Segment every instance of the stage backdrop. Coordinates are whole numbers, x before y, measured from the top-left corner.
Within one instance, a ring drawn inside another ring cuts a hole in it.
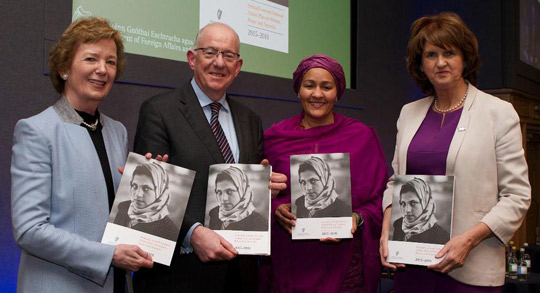
[[[290,78],[291,73],[302,58],[314,54],[326,54],[332,56],[342,64],[350,85],[350,57],[351,53],[350,40],[350,1],[313,0],[309,1],[237,0],[172,0],[153,2],[142,0],[73,0],[73,18],[95,15],[110,19],[114,27],[122,33],[127,52],[143,55],[181,61],[186,61],[186,52],[194,47],[195,34],[201,26],[214,22],[222,22],[231,26],[239,35],[242,45],[241,56],[247,61],[241,69],[245,72],[250,72],[286,78]]]

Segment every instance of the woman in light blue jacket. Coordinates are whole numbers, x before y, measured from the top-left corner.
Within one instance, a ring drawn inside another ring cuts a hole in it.
[[[114,81],[122,72],[124,63],[123,46],[119,33],[110,26],[104,18],[86,18],[75,22],[68,27],[50,53],[49,58],[50,77],[55,88],[62,96],[55,104],[37,115],[19,121],[15,128],[11,169],[12,179],[12,219],[15,240],[22,250],[18,279],[18,292],[113,292],[113,287],[123,292],[125,288],[123,282],[124,272],[152,266],[151,257],[137,246],[127,245],[108,245],[100,243],[120,178],[116,168],[124,165],[127,154],[127,132],[122,124],[101,113],[97,106],[107,95]]]

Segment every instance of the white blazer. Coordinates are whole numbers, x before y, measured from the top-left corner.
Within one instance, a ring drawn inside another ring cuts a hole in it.
[[[452,231],[452,237],[463,233],[481,221],[489,227],[495,236],[484,240],[471,251],[463,267],[452,270],[449,275],[462,283],[480,286],[502,286],[505,280],[505,245],[520,226],[530,204],[531,191],[528,179],[528,170],[522,145],[522,137],[518,116],[511,104],[481,91],[469,84],[468,95],[458,125],[450,145],[447,160],[446,175],[455,175],[454,208]],[[424,119],[433,102],[433,97],[428,97],[405,105],[402,109],[397,124],[397,137],[394,157],[392,165],[395,174],[406,175],[407,153],[409,145]],[[394,184],[394,175],[389,180],[383,199],[383,211],[391,204]]]
[[[73,109],[66,105],[67,101],[62,97],[55,105],[35,116],[19,121],[15,128],[11,168],[12,180],[11,201],[13,232],[16,242],[22,250],[18,278],[18,292],[113,292],[113,281],[111,263],[115,247],[100,243],[109,216],[107,188],[98,156],[93,143],[86,129],[80,126],[73,118],[76,113]],[[101,118],[103,137],[116,191],[121,176],[116,168],[124,165],[127,154],[127,132],[123,125],[102,114]]]

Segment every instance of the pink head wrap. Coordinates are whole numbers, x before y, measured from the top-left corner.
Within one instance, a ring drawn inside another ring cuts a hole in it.
[[[303,77],[307,71],[313,68],[322,68],[326,70],[333,76],[337,89],[337,95],[339,99],[344,92],[346,84],[346,80],[342,66],[337,61],[326,55],[312,55],[302,60],[293,74],[293,87],[296,94],[298,94]]]

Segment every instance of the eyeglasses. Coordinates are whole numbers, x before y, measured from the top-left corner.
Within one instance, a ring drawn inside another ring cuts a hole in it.
[[[196,51],[201,50],[205,58],[211,59],[215,59],[220,54],[222,54],[223,59],[228,62],[233,62],[237,60],[240,56],[240,54],[230,51],[220,51],[214,48],[208,47],[206,48],[197,48],[193,50]]]

